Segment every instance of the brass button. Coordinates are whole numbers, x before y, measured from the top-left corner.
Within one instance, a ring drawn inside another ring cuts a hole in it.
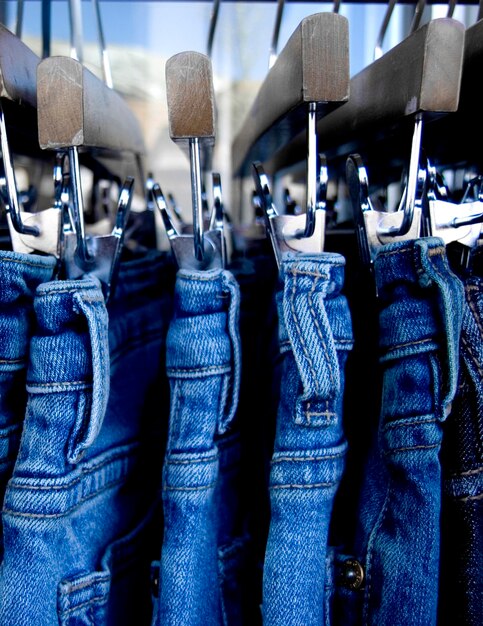
[[[363,567],[359,561],[355,559],[347,559],[341,564],[340,579],[340,583],[351,590],[356,590],[362,587],[364,580],[364,571]]]

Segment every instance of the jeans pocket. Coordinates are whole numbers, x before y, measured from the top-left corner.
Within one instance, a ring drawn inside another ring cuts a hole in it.
[[[151,563],[153,555],[157,553],[159,547],[152,539],[159,526],[156,522],[157,517],[152,511],[133,531],[109,545],[101,559],[98,571],[84,572],[72,577],[64,579],[58,586],[57,603],[59,626],[132,626],[133,624],[150,626],[152,613],[151,584]]]

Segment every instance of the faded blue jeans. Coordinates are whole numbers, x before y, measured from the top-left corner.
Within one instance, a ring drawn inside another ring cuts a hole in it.
[[[459,348],[463,303],[462,283],[449,268],[444,243],[439,238],[423,238],[418,240],[384,245],[377,254],[374,264],[379,306],[379,346],[382,383],[381,415],[365,469],[358,511],[358,532],[351,552],[336,555],[334,580],[338,589],[333,605],[332,624],[347,624],[410,626],[431,626],[436,624],[440,562],[442,481],[440,454],[443,425],[456,392],[459,366]]]
[[[460,377],[458,391],[444,429],[442,452],[444,487],[442,525],[442,556],[439,624],[459,624],[467,626],[480,626],[483,622],[483,279],[477,275],[464,277],[465,295],[460,351]]]
[[[351,320],[347,300],[341,292],[344,282],[344,258],[335,252],[317,255],[287,254],[281,265],[277,298],[279,318],[279,341],[282,362],[280,400],[270,478],[271,517],[264,566],[262,620],[265,626],[307,626],[324,624],[325,605],[324,590],[328,531],[334,497],[343,472],[346,444],[342,424],[345,363],[353,342]]]
[[[171,313],[170,273],[163,259],[154,255],[121,265],[118,289],[107,310],[98,280],[89,278],[72,281],[54,281],[40,285],[34,301],[36,328],[32,336],[27,380],[28,406],[17,461],[5,495],[4,518],[5,555],[0,570],[0,623],[11,626],[59,626],[151,624],[150,563],[159,550],[158,534],[160,521],[159,493],[161,474],[163,412],[169,403],[164,351],[167,328]],[[156,411],[152,411],[150,398],[156,398]]]
[[[11,477],[18,450],[27,401],[26,376],[30,346],[30,339],[34,322],[33,309],[33,301],[36,288],[53,277],[56,261],[54,257],[22,254],[11,251],[2,251],[0,253],[0,505],[2,504],[7,481]],[[0,562],[3,554],[3,540],[2,525],[0,520]]]
[[[231,272],[224,270],[194,271],[179,270],[176,281],[174,312],[167,339],[167,368],[171,390],[171,406],[168,441],[163,473],[164,534],[159,567],[159,589],[155,603],[155,626],[237,624],[242,612],[233,593],[239,593],[236,577],[236,570],[244,548],[244,528],[238,518],[237,477],[239,470],[239,440],[232,424],[237,407],[240,381],[239,288]]]

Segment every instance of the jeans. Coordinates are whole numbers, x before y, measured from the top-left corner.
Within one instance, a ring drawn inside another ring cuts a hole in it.
[[[428,626],[436,624],[440,559],[440,536],[442,483],[440,453],[443,425],[456,392],[459,366],[458,360],[463,301],[462,283],[449,269],[444,243],[437,237],[394,243],[382,246],[375,259],[374,266],[379,306],[379,340],[382,393],[380,422],[366,464],[358,511],[358,530],[352,551],[336,552],[334,579],[338,590],[333,602],[332,624],[362,624],[406,626]]]
[[[236,429],[232,427],[238,401],[240,380],[239,288],[231,272],[224,270],[196,271],[178,270],[175,292],[175,308],[167,339],[167,369],[171,390],[171,406],[168,441],[163,474],[164,535],[159,566],[159,590],[153,623],[157,626],[180,625],[213,625],[237,623],[237,607],[233,605],[233,591],[237,591],[236,573],[239,553],[243,553],[243,528],[239,525],[237,490],[240,447]]]
[[[18,450],[27,400],[26,383],[26,374],[33,322],[33,301],[36,288],[44,282],[51,280],[55,267],[55,259],[49,256],[29,255],[4,250],[0,252],[0,506],[3,501],[6,485],[12,473]],[[0,561],[3,554],[3,535],[0,522]]]
[[[483,363],[483,280],[478,276],[471,276],[464,279],[465,287],[465,299],[460,350],[460,379],[457,393],[444,429],[442,452],[442,462],[444,481],[442,527],[442,556],[439,624],[457,624],[463,626],[475,626],[483,624],[483,387],[482,383]]]
[[[306,626],[323,624],[325,609],[324,586],[328,533],[334,497],[343,472],[346,443],[342,426],[342,412],[344,388],[344,369],[348,353],[352,346],[352,326],[347,300],[341,293],[344,279],[344,258],[335,252],[317,255],[287,254],[281,265],[279,290],[277,294],[280,350],[282,363],[280,400],[270,478],[271,518],[264,565],[263,596],[263,625]]]
[[[151,619],[150,564],[159,547],[157,540],[160,521],[159,492],[163,443],[160,438],[167,421],[162,408],[168,404],[168,389],[164,366],[165,337],[171,312],[170,272],[163,259],[152,256],[122,263],[117,291],[107,310],[98,280],[92,278],[45,283],[38,288],[34,304],[37,326],[32,338],[27,379],[28,401],[24,429],[14,473],[6,492],[4,510],[5,555],[0,572],[0,623],[11,626],[53,626],[149,624]],[[156,398],[156,412],[150,408],[150,398]]]

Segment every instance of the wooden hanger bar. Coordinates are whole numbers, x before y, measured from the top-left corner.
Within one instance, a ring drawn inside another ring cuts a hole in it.
[[[462,23],[451,18],[437,18],[422,26],[400,43],[353,77],[350,82],[350,99],[345,105],[319,120],[317,127],[319,150],[325,154],[329,161],[337,157],[343,161],[352,152],[380,151],[377,140],[381,138],[388,144],[389,131],[397,129],[404,120],[413,120],[416,113],[422,113],[424,120],[431,120],[447,113],[455,112],[458,107],[462,70],[465,30]],[[266,165],[268,171],[275,172],[303,160],[305,153],[304,138],[302,134],[272,157]],[[394,155],[396,143],[387,147]]]
[[[481,150],[483,139],[483,127],[479,120],[481,119],[481,97],[479,88],[483,71],[483,19],[466,28],[462,78],[459,103],[457,112],[440,120],[437,124],[429,126],[427,130],[427,142],[429,155],[434,164],[473,164],[483,169],[483,157]]]
[[[98,148],[118,152],[128,152],[142,156],[145,152],[144,140],[139,122],[121,95],[109,87],[87,69],[78,61],[69,57],[55,56],[43,59],[39,64],[37,71],[38,122],[39,132],[39,141],[41,148],[53,150],[72,147]]]
[[[189,155],[189,143],[190,139],[198,138],[203,154],[203,159],[209,159],[208,154],[215,143],[215,98],[214,93],[211,60],[207,55],[193,51],[185,51],[174,55],[167,60],[165,70],[169,128],[170,137],[184,151]]]
[[[308,103],[317,103],[317,113],[322,116],[345,103],[349,97],[349,45],[348,22],[346,18],[336,13],[327,12],[314,14],[303,19],[290,38],[267,75],[248,115],[232,146],[233,171],[235,175],[248,173],[254,160],[264,161],[283,146],[289,143],[306,125]]]
[[[37,106],[36,73],[40,58],[24,44],[21,40],[0,24],[0,96],[18,104],[25,103],[33,107]]]

